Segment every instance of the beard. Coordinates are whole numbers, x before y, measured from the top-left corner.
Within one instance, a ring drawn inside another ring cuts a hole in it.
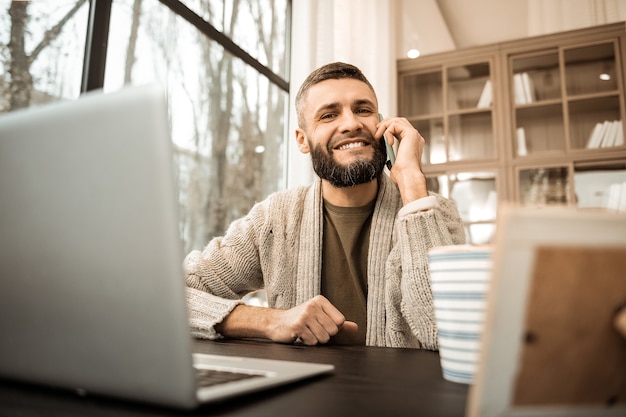
[[[360,157],[349,164],[343,165],[336,161],[334,157],[334,151],[330,144],[337,141],[330,141],[325,150],[320,143],[314,147],[309,143],[311,150],[311,159],[315,173],[322,179],[327,181],[336,188],[350,187],[370,182],[378,177],[382,172],[385,166],[387,159],[384,138],[376,141],[369,132],[363,132],[359,137],[365,136],[365,140],[373,146],[374,153],[371,158]]]

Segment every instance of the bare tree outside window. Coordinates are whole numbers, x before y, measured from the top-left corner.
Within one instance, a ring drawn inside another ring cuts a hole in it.
[[[80,87],[88,8],[88,0],[70,0],[54,2],[44,1],[18,1],[0,0],[0,112],[15,110],[64,98],[77,98],[80,92]]]
[[[166,87],[169,101],[173,141],[176,147],[181,208],[181,231],[187,251],[203,247],[214,236],[222,234],[233,220],[245,214],[255,202],[284,187],[287,149],[284,139],[288,98],[287,94],[253,69],[165,7],[157,3],[137,0],[118,0],[113,3],[111,28],[104,90],[115,90],[126,84],[140,84],[156,82]],[[278,0],[226,1],[195,1],[196,11],[229,37],[249,35],[254,41],[247,46],[286,72],[286,19],[284,3]]]
[[[288,6],[286,0],[181,0],[185,5],[204,18],[216,28],[227,35],[239,46],[275,73],[287,79],[289,68],[286,61],[288,42],[287,32],[288,18]]]

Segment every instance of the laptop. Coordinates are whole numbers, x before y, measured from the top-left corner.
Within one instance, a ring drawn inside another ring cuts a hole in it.
[[[47,105],[0,115],[0,335],[0,377],[76,390],[82,394],[97,394],[187,409],[197,405],[332,372],[333,365],[224,356],[192,354],[192,339],[189,330],[182,265],[184,256],[179,235],[177,193],[165,95],[159,86],[127,87],[115,93],[92,92],[75,101]],[[242,372],[251,376],[239,381],[200,388],[195,368]]]
[[[559,207],[518,207],[509,205],[499,208],[491,286],[477,374],[469,392],[467,410],[467,417],[509,417],[516,416],[553,417],[614,417],[626,415],[626,338],[622,337],[613,324],[614,317],[626,301],[626,214],[602,210]]]

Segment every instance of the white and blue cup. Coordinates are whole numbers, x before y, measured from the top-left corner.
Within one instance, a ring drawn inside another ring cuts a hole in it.
[[[487,245],[457,245],[432,248],[429,252],[429,264],[435,314],[438,331],[439,350],[443,375],[446,380],[468,384],[472,382],[477,369],[487,304],[486,298],[490,283],[493,247]]]

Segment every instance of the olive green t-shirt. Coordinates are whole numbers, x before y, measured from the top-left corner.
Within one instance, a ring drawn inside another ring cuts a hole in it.
[[[340,344],[365,345],[366,336],[367,314],[366,302],[367,298],[367,266],[370,230],[373,210],[375,205],[375,200],[368,205],[361,207],[338,207],[324,201],[323,257],[321,292],[349,321],[355,321],[358,325],[358,332],[353,334],[344,334],[340,333],[331,339],[331,343]]]

